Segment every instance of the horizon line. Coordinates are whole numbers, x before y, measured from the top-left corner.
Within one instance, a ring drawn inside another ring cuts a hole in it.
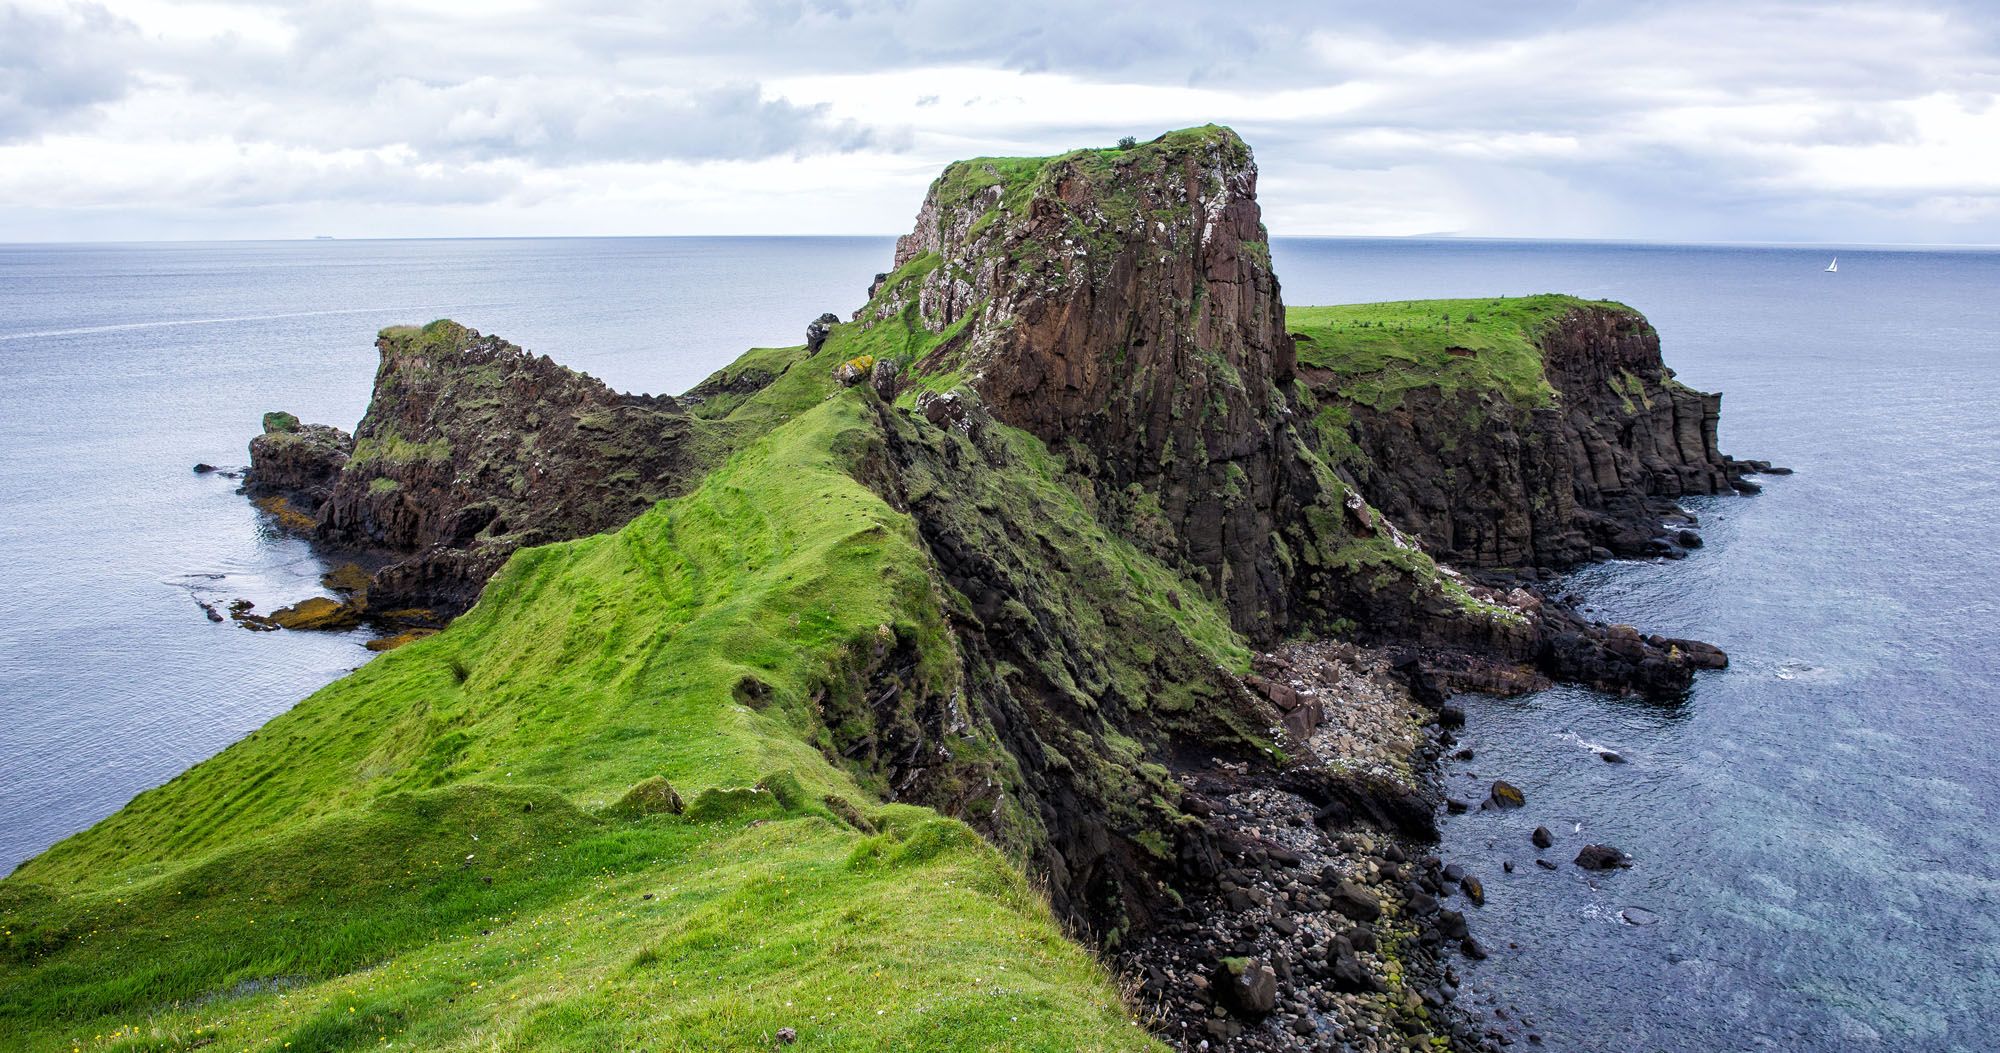
[[[521,234],[368,236],[302,235],[275,237],[40,240],[0,241],[0,248],[141,245],[306,244],[332,242],[514,241],[598,240],[893,240],[902,234]],[[1464,235],[1445,232],[1404,235],[1336,234],[1270,234],[1269,240],[1326,240],[1403,242],[1510,242],[1696,248],[1816,249],[1850,251],[1946,251],[1981,252],[2000,251],[2000,243],[1948,242],[1718,241],[1686,241],[1632,237],[1551,237],[1520,235]]]

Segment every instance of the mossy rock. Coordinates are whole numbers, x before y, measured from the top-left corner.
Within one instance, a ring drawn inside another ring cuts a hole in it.
[[[439,629],[449,620],[438,615],[434,610],[427,608],[399,608],[391,610],[373,613],[372,617],[379,621],[414,629]]]
[[[320,578],[321,586],[332,591],[342,593],[357,593],[364,592],[372,582],[372,575],[358,564],[350,562],[329,571]]]
[[[609,814],[626,817],[662,814],[681,815],[687,810],[681,797],[668,780],[662,776],[655,775],[639,782],[629,789],[619,801],[607,810]]]
[[[263,431],[267,434],[281,433],[286,434],[298,432],[302,426],[300,419],[291,413],[282,411],[266,412],[262,418]]]
[[[382,652],[393,650],[436,634],[437,630],[417,627],[367,641],[364,645],[369,651]]]
[[[261,510],[274,517],[281,526],[288,529],[301,532],[311,532],[318,526],[315,517],[297,509],[284,496],[270,496],[256,499],[253,503]]]
[[[361,610],[354,605],[324,597],[314,597],[297,604],[274,611],[270,619],[285,629],[315,631],[336,631],[352,628],[360,623]]]
[[[758,782],[756,788],[770,794],[786,812],[795,812],[807,807],[810,800],[798,778],[791,771],[779,771],[766,776]]]

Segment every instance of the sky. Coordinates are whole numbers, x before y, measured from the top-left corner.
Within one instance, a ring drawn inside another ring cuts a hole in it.
[[[1236,127],[1257,153],[1266,221],[1275,235],[1434,235],[1850,244],[2000,244],[2000,0],[1805,3],[1758,0],[1400,0],[1388,2],[989,0],[967,3],[914,0],[564,0],[214,0],[0,0],[0,241],[340,237],[898,233],[907,229],[930,178],[957,157],[1052,153],[1214,121]]]

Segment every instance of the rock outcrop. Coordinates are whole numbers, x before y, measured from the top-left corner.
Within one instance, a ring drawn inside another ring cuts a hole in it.
[[[1591,682],[1666,692],[1687,686],[1692,648],[1644,646],[1636,656],[1573,645],[1573,633],[1593,640],[1602,630],[1574,618],[1542,616],[1543,598],[1488,590],[1444,568],[1382,508],[1452,507],[1424,495],[1452,487],[1445,444],[1413,440],[1403,446],[1441,451],[1405,466],[1390,438],[1332,468],[1318,435],[1300,429],[1318,410],[1299,389],[1300,367],[1256,202],[1256,166],[1246,145],[1230,130],[1212,126],[1173,133],[1132,149],[1080,151],[1050,159],[986,159],[953,164],[931,187],[912,232],[898,240],[895,271],[879,277],[857,324],[916,326],[932,341],[910,366],[913,374],[959,376],[997,420],[1036,435],[1064,459],[1072,482],[1094,513],[1136,544],[1178,568],[1222,603],[1237,630],[1262,643],[1306,629],[1490,655],[1499,662],[1539,662],[1561,675],[1579,653],[1606,658]],[[1608,508],[1675,484],[1678,492],[1709,492],[1730,479],[1713,447],[1713,398],[1669,389],[1654,339],[1618,329],[1633,316],[1563,329],[1546,351],[1552,370],[1576,385],[1641,370],[1659,390],[1674,444],[1624,438],[1620,419],[1595,420],[1591,401],[1571,407],[1579,457],[1606,456],[1593,501]],[[1558,485],[1527,482],[1498,462],[1477,485],[1531,505]],[[1478,400],[1505,397],[1475,388],[1462,397]]]
[[[296,416],[283,412],[265,413],[262,433],[250,441],[251,466],[245,480],[246,489],[255,497],[281,499],[310,513],[325,503],[353,452],[354,438],[340,428],[316,424],[302,424]]]
[[[267,416],[267,432],[252,443],[250,486],[289,495],[295,510],[311,516],[314,536],[332,546],[384,552],[394,559],[375,574],[367,593],[372,611],[426,609],[445,619],[471,605],[486,580],[516,548],[611,530],[684,484],[696,463],[687,438],[693,424],[674,398],[621,394],[592,378],[450,321],[387,329],[377,339],[380,360],[369,410],[343,453],[335,457],[338,429],[298,424],[288,413]]]
[[[1732,492],[1754,466],[1722,455],[1716,437],[1721,397],[1681,385],[1662,361],[1658,335],[1639,313],[1621,305],[1550,296],[1517,301],[1437,301],[1412,303],[1397,322],[1405,346],[1421,345],[1426,327],[1456,357],[1493,353],[1451,345],[1450,323],[1499,309],[1521,313],[1520,335],[1541,386],[1521,391],[1502,385],[1413,384],[1388,399],[1353,398],[1357,380],[1343,354],[1375,334],[1366,327],[1306,326],[1303,375],[1322,404],[1340,408],[1349,456],[1340,459],[1367,499],[1441,558],[1463,567],[1563,569],[1594,558],[1677,554],[1686,525],[1674,503],[1679,497]]]
[[[920,373],[961,372],[998,419],[1036,435],[1061,453],[1099,514],[1145,549],[1181,567],[1225,606],[1238,630],[1259,641],[1360,614],[1382,598],[1357,594],[1333,555],[1351,539],[1340,485],[1318,465],[1293,428],[1293,352],[1256,198],[1257,169],[1247,146],[1231,130],[1211,126],[1173,133],[1134,149],[1081,151],[1045,160],[974,160],[953,165],[933,184],[911,233],[898,240],[896,265],[859,321],[909,314],[941,340],[913,369]],[[1399,604],[1425,587],[1396,590]]]

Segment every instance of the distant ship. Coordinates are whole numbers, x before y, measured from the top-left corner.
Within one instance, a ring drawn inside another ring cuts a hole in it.
[[[1825,269],[1826,272],[1831,273],[1835,273],[1838,271],[1837,260],[1836,256]]]
[[[314,240],[335,240],[335,236],[325,235],[314,236]]]

